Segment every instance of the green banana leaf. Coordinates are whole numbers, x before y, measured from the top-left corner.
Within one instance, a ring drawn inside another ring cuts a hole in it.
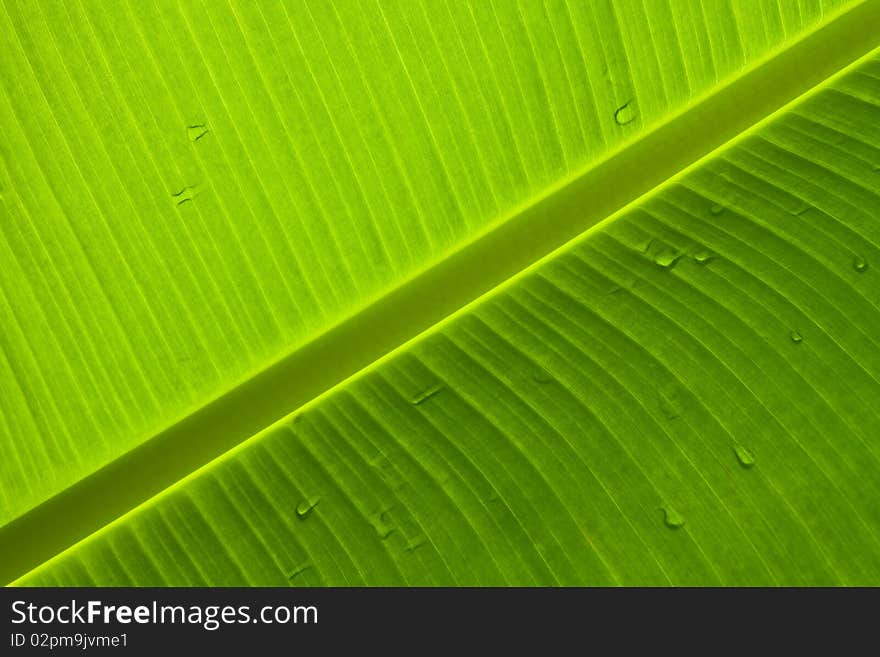
[[[0,552],[4,582],[31,585],[603,585],[880,584],[880,2],[864,2],[464,2],[130,2],[0,2],[0,127]]]

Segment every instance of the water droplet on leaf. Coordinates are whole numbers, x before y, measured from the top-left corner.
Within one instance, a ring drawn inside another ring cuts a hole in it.
[[[659,396],[659,405],[661,412],[667,419],[672,420],[678,418],[681,414],[679,396],[679,390],[671,387],[660,391]]]
[[[209,131],[204,124],[195,124],[193,125],[187,126],[187,133],[190,140],[194,142],[197,141],[206,135]]]
[[[667,527],[673,529],[677,529],[681,527],[685,524],[685,518],[678,511],[671,507],[668,506],[663,508],[664,514],[664,521]]]
[[[550,373],[543,369],[540,369],[532,374],[532,380],[537,383],[546,384],[550,383],[554,383],[556,380]]]
[[[868,263],[863,257],[859,256],[854,256],[852,263],[853,268],[856,272],[861,273],[865,272],[868,268]]]
[[[754,466],[756,461],[754,454],[747,448],[740,445],[734,445],[734,451],[737,459],[742,467],[746,468],[750,468]]]
[[[693,257],[694,261],[700,265],[704,265],[713,260],[716,257],[709,251],[704,249],[694,252]]]
[[[300,519],[304,519],[309,516],[320,500],[316,497],[311,499],[304,499],[299,502],[296,508],[297,515]]]
[[[435,395],[443,389],[443,384],[438,383],[418,393],[410,398],[410,402],[415,405],[418,405]]]
[[[380,539],[385,540],[395,531],[395,527],[390,522],[387,511],[381,511],[373,516],[370,522],[371,525]]]
[[[195,190],[194,186],[185,186],[177,192],[172,192],[171,196],[175,199],[176,205],[179,206],[189,201],[192,201],[195,197]]]
[[[800,344],[803,340],[803,336],[796,330],[792,330],[790,333],[790,337],[791,341],[795,344]]]
[[[426,538],[423,536],[419,536],[414,538],[409,539],[404,547],[405,551],[410,552],[414,551],[420,547],[426,545]]]
[[[617,124],[623,126],[632,122],[636,119],[637,114],[631,106],[632,100],[625,103],[614,111],[614,119]]]
[[[716,216],[721,215],[724,211],[724,207],[718,204],[714,204],[710,206],[709,211],[711,215]]]
[[[292,580],[303,573],[305,571],[313,567],[310,563],[306,562],[296,567],[288,576],[288,580]]]
[[[681,256],[681,254],[669,248],[664,248],[657,253],[654,258],[654,263],[665,269],[672,269]]]

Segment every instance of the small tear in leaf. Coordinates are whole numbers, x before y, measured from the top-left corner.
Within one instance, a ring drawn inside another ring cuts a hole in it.
[[[795,344],[800,344],[803,340],[803,336],[796,330],[792,330],[790,333],[790,337],[791,341]]]
[[[854,256],[852,263],[853,269],[858,273],[864,273],[868,268],[868,263],[863,257],[859,256]]]

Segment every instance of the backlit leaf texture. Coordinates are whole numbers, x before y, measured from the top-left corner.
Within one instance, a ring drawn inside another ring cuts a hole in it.
[[[876,584],[880,579],[880,280],[880,57],[874,54],[456,316],[258,435],[17,581],[29,585],[317,585]],[[456,250],[516,209],[658,126],[829,20],[840,4],[780,2],[430,2],[2,3],[2,202],[0,229],[1,520],[12,520],[118,457]]]

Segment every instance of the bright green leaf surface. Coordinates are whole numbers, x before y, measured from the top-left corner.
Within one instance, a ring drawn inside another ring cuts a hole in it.
[[[621,217],[421,341],[25,579],[25,584],[679,584],[866,584],[880,581],[880,282],[880,195],[878,191],[880,152],[880,57],[874,59]]]
[[[369,301],[534,193],[586,164],[758,57],[815,24],[837,3],[711,3],[658,3],[348,2],[132,2],[4,0],[0,9],[0,57],[3,197],[0,283],[2,440],[0,522],[9,520],[124,452]]]
[[[880,60],[876,56],[457,318],[20,580],[27,584],[858,584],[880,582]],[[0,28],[10,45],[0,53],[2,188],[0,294],[0,521],[13,519],[119,456],[442,257],[515,207],[590,164],[784,43],[817,27],[833,8],[819,3],[405,3],[401,4],[187,3],[3,3]]]

